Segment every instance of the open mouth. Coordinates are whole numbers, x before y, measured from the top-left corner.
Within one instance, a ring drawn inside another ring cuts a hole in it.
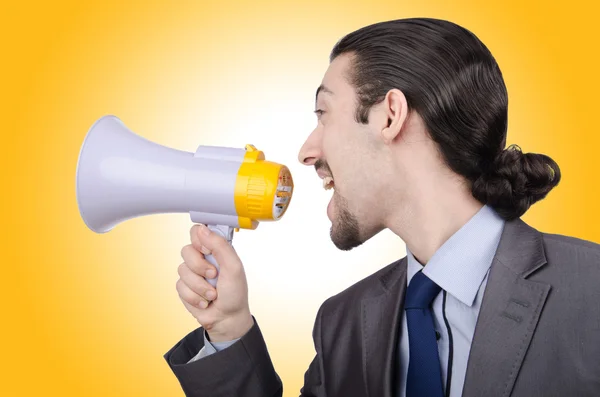
[[[333,188],[334,188],[334,181],[332,177],[327,176],[323,178],[323,187],[325,190],[329,190]]]

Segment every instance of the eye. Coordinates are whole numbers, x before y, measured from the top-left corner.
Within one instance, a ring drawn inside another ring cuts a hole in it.
[[[323,110],[319,109],[315,110],[314,112],[317,116],[318,117],[322,116],[322,114],[326,113]]]

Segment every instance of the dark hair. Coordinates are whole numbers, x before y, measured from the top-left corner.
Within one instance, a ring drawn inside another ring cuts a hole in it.
[[[430,135],[437,144],[445,162],[455,172],[463,176],[471,183],[473,196],[482,203],[490,205],[506,220],[521,217],[533,203],[542,199],[559,183],[561,176],[559,166],[549,157],[542,154],[522,153],[519,147],[513,145],[505,150],[507,127],[507,92],[500,69],[487,47],[469,30],[448,21],[428,18],[411,18],[376,23],[348,34],[337,43],[331,52],[330,62],[343,53],[351,54],[352,66],[348,79],[356,89],[358,102],[355,117],[357,122],[366,124],[371,107],[385,98],[388,91],[395,88],[401,90],[406,97],[409,111],[416,111],[423,120]]]

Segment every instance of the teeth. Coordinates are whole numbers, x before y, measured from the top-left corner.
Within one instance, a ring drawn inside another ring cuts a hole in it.
[[[333,178],[329,177],[325,177],[323,180],[323,188],[327,190],[333,188],[334,184]]]

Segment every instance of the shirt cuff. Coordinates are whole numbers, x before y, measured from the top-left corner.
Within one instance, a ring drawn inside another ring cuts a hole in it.
[[[218,342],[210,342],[206,331],[203,332],[204,338],[204,345],[197,355],[187,362],[191,363],[205,357],[215,353],[223,350],[237,342],[240,338],[235,339],[230,341]]]

